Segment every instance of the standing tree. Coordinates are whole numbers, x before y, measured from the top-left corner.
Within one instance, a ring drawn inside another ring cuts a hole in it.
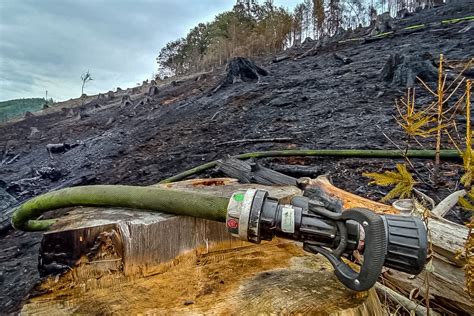
[[[81,75],[82,86],[81,91],[81,98],[84,94],[84,88],[86,83],[93,80],[93,79],[89,71],[89,69],[87,72]]]
[[[313,0],[313,8],[314,32],[314,36],[315,38],[319,38],[323,36],[324,34],[325,13],[324,0]]]

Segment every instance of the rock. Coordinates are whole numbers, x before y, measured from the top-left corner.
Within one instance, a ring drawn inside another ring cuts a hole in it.
[[[391,54],[381,72],[381,79],[394,86],[407,87],[411,87],[414,85],[417,76],[421,78],[425,82],[437,80],[438,72],[432,61],[432,57],[429,53],[425,53],[418,55],[402,55],[396,53],[392,55]]]

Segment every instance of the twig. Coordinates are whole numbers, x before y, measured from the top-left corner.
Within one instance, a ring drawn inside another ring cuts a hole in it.
[[[424,200],[430,203],[431,204],[431,208],[434,209],[436,205],[435,201],[430,197],[426,194],[415,188],[413,188],[413,191],[417,194]]]
[[[292,138],[287,137],[284,137],[280,138],[275,138],[255,139],[248,139],[234,140],[225,142],[217,143],[216,146],[239,143],[249,143],[268,142],[281,142],[290,141],[294,139]]]
[[[414,311],[416,315],[423,316],[428,314],[428,309],[414,302],[402,295],[384,285],[377,282],[375,285],[376,289],[381,292],[392,300],[397,302],[407,310]],[[429,314],[438,316],[440,314],[429,309]]]
[[[16,160],[20,155],[18,154],[16,155],[12,158],[4,163],[7,165],[8,165]],[[3,165],[3,162],[2,163]]]
[[[210,121],[214,120],[214,118],[222,111],[217,111],[211,118],[210,120],[212,120]]]

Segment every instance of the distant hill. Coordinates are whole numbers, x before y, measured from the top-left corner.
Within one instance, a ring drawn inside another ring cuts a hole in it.
[[[23,116],[27,111],[33,112],[38,111],[42,109],[45,102],[45,98],[26,98],[22,99],[17,99],[5,101],[0,102],[0,122],[2,122],[15,118]]]

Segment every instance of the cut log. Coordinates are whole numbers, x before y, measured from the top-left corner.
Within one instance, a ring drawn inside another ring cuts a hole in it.
[[[118,313],[137,314],[232,314],[246,315],[267,314],[313,314],[336,315],[382,315],[381,304],[373,289],[366,292],[359,293],[348,290],[335,278],[331,265],[323,257],[306,253],[295,243],[276,240],[272,242],[233,249],[219,247],[206,249],[200,248],[155,267],[156,274],[145,277],[124,277],[110,270],[105,274],[80,280],[78,270],[74,269],[56,280],[50,279],[37,287],[36,291],[44,294],[32,298],[23,306],[22,313],[57,314],[114,314]],[[95,265],[107,263],[99,262]]]

